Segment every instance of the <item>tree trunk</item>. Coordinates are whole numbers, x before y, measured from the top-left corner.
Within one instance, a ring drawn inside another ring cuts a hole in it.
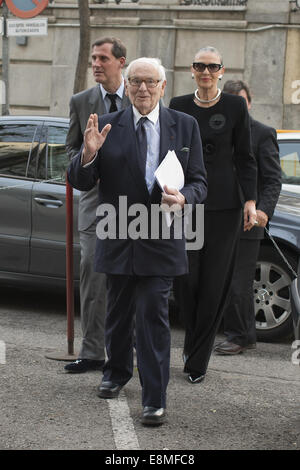
[[[4,27],[5,33],[2,37],[2,79],[0,85],[0,100],[1,105],[0,108],[2,115],[10,115],[9,104],[9,63],[10,65],[9,56],[9,38],[7,35],[7,21],[9,14],[7,6],[5,2],[3,5],[3,9]]]
[[[78,0],[79,15],[80,27],[80,42],[78,58],[75,76],[74,85],[74,94],[86,89],[87,85],[87,74],[90,52],[90,21],[89,0]]]

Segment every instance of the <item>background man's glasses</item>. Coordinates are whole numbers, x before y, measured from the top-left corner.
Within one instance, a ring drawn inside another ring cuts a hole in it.
[[[128,80],[131,86],[136,87],[140,87],[142,83],[145,83],[146,87],[149,88],[155,88],[161,80],[148,79],[140,80],[142,79],[132,78],[128,78]]]
[[[193,64],[192,65],[195,70],[199,72],[204,72],[206,68],[210,71],[208,72],[214,73],[220,70],[223,66],[222,64],[211,63],[209,64],[205,64],[201,62],[193,62]]]

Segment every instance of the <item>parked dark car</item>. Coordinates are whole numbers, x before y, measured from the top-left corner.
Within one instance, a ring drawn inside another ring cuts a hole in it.
[[[290,285],[293,278],[291,271],[286,263],[278,253],[270,240],[266,237],[261,246],[254,285],[254,299],[256,319],[257,338],[262,341],[274,341],[293,334],[293,322]],[[276,242],[282,251],[284,256],[295,272],[299,271],[300,255],[300,131],[277,131],[282,171],[282,189],[276,209],[270,224],[270,231]]]
[[[57,118],[28,116],[0,117],[0,280],[11,282],[19,282],[23,285],[65,286],[66,267],[65,256],[66,240],[65,173],[68,163],[65,147],[65,141],[69,123],[69,119]],[[76,216],[79,191],[74,190],[74,233],[75,279],[79,279],[79,247]]]
[[[65,174],[68,162],[65,146],[65,141],[69,123],[69,119],[31,116],[0,116],[0,281],[7,283],[21,283],[21,285],[65,287],[66,267],[66,207]],[[264,341],[273,341],[292,334],[293,330],[290,284],[292,279],[291,272],[267,237],[263,242],[259,257],[254,285],[254,298],[258,339]],[[300,257],[300,131],[288,132],[278,132],[278,137],[283,175],[283,188],[270,227],[271,232],[291,266],[297,271]],[[79,245],[77,227],[77,209],[79,192],[73,189],[74,201],[74,274],[75,284],[79,279]]]

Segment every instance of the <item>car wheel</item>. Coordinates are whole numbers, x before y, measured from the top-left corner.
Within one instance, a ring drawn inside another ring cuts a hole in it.
[[[254,283],[254,306],[256,321],[256,332],[258,341],[270,342],[279,340],[293,335],[293,323],[291,305],[291,295],[289,287],[293,278],[286,264],[277,252],[275,247],[263,245],[261,248],[256,267],[256,273]],[[297,264],[296,255],[294,258],[288,251],[283,251],[284,255],[295,270]]]

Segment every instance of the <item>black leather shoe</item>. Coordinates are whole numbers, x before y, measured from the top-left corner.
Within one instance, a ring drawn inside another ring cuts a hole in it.
[[[201,375],[197,375],[191,374],[188,377],[188,381],[193,384],[197,384],[203,381],[205,377],[205,374]]]
[[[105,361],[84,359],[79,359],[74,362],[72,362],[64,366],[64,368],[67,372],[72,373],[83,373],[92,370],[102,370],[104,365]]]
[[[141,421],[143,425],[150,426],[158,426],[164,423],[165,421],[166,416],[165,409],[163,408],[158,408],[147,406],[143,407],[143,412]]]
[[[103,381],[97,389],[97,395],[101,398],[117,398],[123,386],[109,381]]]
[[[217,354],[224,355],[236,355],[242,353],[245,349],[245,347],[239,345],[228,341],[227,340],[221,343],[220,343],[216,346],[214,350]]]

